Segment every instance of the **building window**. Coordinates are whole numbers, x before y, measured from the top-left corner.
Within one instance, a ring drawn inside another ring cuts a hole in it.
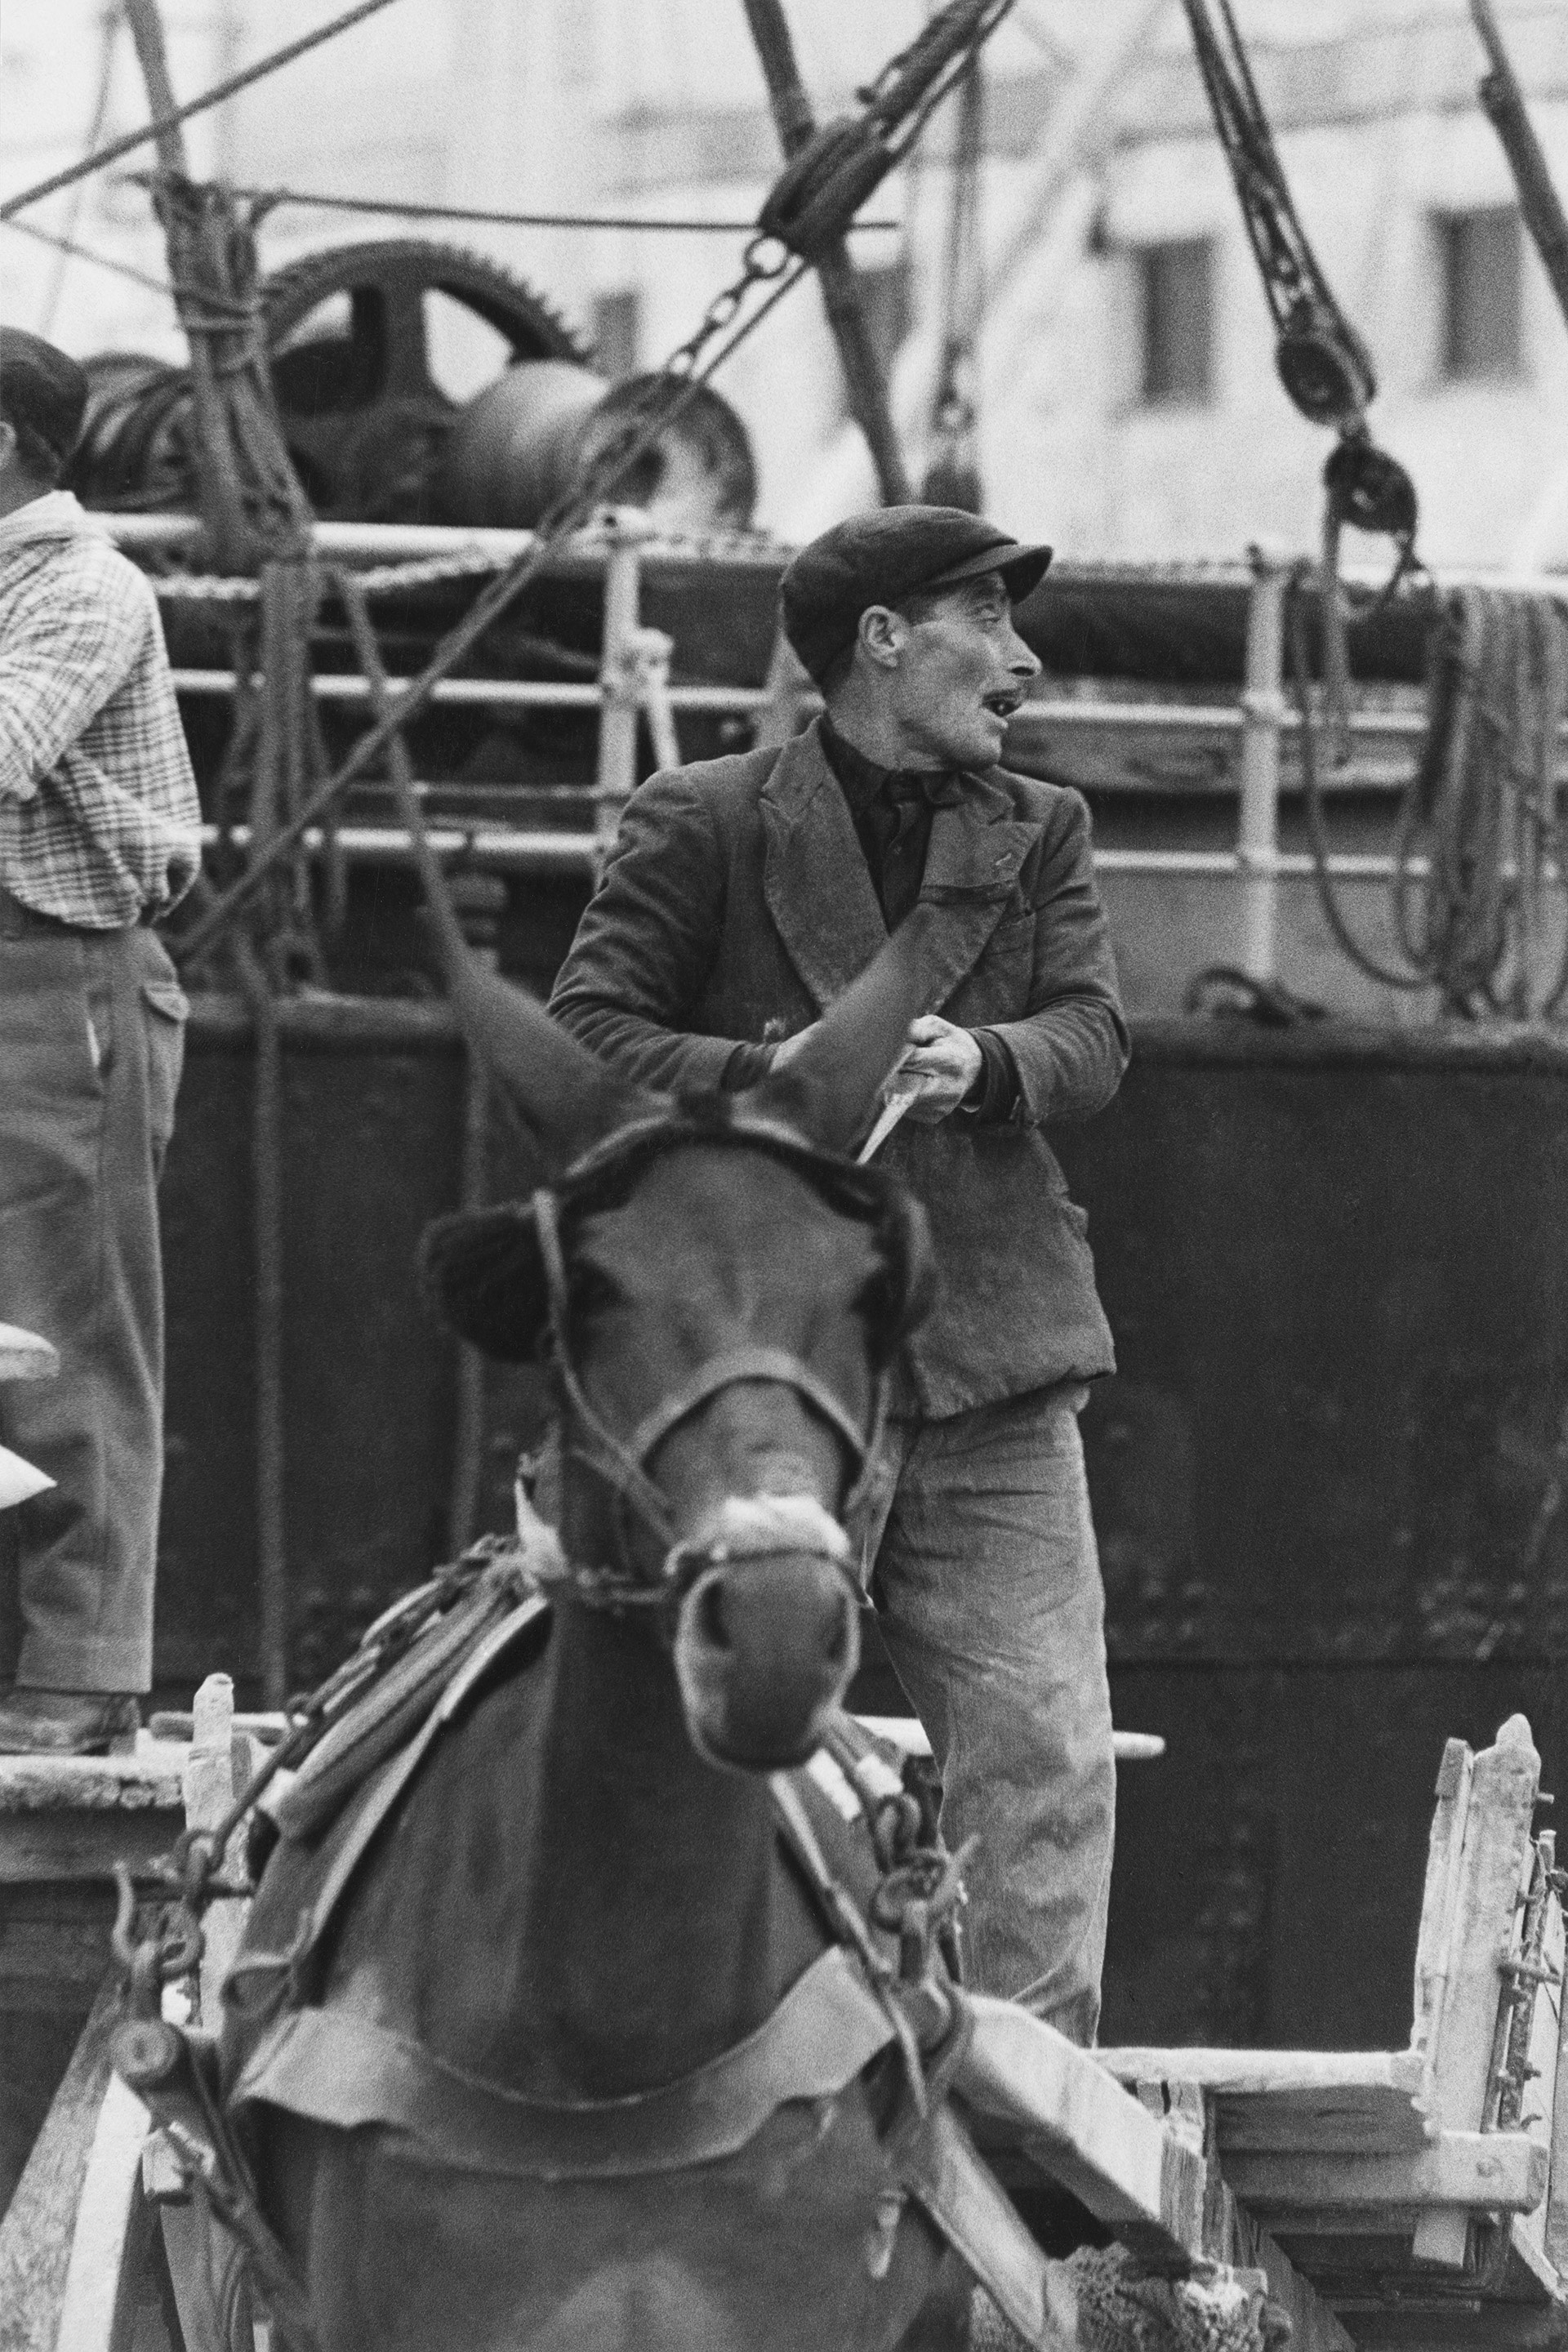
[[[637,373],[640,343],[640,294],[635,288],[597,294],[594,300],[593,336],[596,363],[600,372],[616,381]]]
[[[1436,220],[1442,307],[1440,360],[1443,377],[1452,381],[1505,378],[1520,374],[1522,364],[1521,291],[1521,238],[1518,209],[1506,205],[1441,215]]]
[[[1194,404],[1207,402],[1213,394],[1213,244],[1209,238],[1155,243],[1140,248],[1137,255],[1142,340],[1140,388],[1142,399],[1148,405]]]

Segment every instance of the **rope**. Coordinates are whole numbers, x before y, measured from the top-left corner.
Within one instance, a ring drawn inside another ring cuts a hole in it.
[[[1568,940],[1544,992],[1531,1002],[1548,912],[1548,866],[1561,887],[1568,856],[1560,776],[1561,733],[1568,704],[1568,620],[1554,599],[1492,589],[1457,590],[1437,610],[1429,652],[1426,731],[1418,761],[1400,796],[1390,906],[1404,965],[1384,962],[1357,937],[1343,911],[1332,877],[1322,801],[1305,578],[1300,572],[1291,583],[1288,624],[1292,680],[1300,719],[1302,775],[1315,880],[1325,919],[1338,944],[1358,969],[1379,984],[1405,991],[1436,989],[1445,1013],[1473,1018],[1501,1012],[1521,1019],[1556,1016],[1568,992]]]
[[[166,279],[159,279],[132,265],[109,257],[83,246],[72,237],[58,235],[21,219],[3,219],[0,226],[53,248],[62,255],[84,261],[167,298],[172,298],[173,290]]]
[[[369,567],[353,574],[363,593],[373,596],[406,593],[446,583],[493,575],[502,568],[503,558],[478,548],[398,564]],[[258,580],[251,576],[173,573],[148,576],[156,595],[167,601],[225,604],[254,602],[261,593]]]
[[[978,323],[976,289],[982,287],[984,259],[980,216],[980,184],[984,142],[984,79],[978,54],[963,79],[952,169],[953,176],[942,287],[942,347],[931,415],[931,446],[921,494],[927,502],[981,512],[984,501],[978,458],[974,347]]]
[[[521,212],[354,197],[291,188],[235,188],[234,194],[251,197],[271,208],[294,206],[379,216],[521,227],[580,231],[605,230],[673,234],[755,234],[755,219],[717,219],[693,216]],[[872,232],[896,232],[901,225],[892,218],[849,223],[852,229]],[[141,175],[129,175],[139,184]]]
[[[122,23],[118,0],[112,0],[103,14],[100,25],[98,81],[92,110],[82,143],[82,153],[91,153],[100,140],[106,124],[113,81],[117,39]],[[86,183],[79,183],[70,194],[63,232],[58,241],[58,255],[37,331],[46,338],[52,336],[86,191]]]
[[[5,222],[47,196],[94,173],[120,157],[158,139],[195,116],[213,108],[393,4],[393,0],[358,0],[358,4],[310,32],[273,51],[187,102],[153,117],[148,123],[99,149],[79,162],[0,204],[0,222]]]

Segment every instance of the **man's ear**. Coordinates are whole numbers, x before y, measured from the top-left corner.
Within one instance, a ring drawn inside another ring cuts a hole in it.
[[[861,614],[858,625],[858,641],[873,662],[884,668],[897,667],[909,635],[909,625],[905,616],[889,607],[872,604]]]
[[[18,448],[17,436],[15,426],[9,420],[0,415],[0,473],[8,470],[16,460]]]

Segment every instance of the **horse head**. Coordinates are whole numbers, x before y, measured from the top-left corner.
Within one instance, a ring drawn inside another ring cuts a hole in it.
[[[439,1220],[425,1242],[425,1278],[440,1309],[465,1338],[500,1359],[551,1358],[562,1421],[563,1592],[570,1602],[657,1625],[670,1648],[689,1738],[710,1763],[761,1772],[797,1763],[813,1750],[858,1660],[858,1523],[871,1496],[887,1381],[899,1341],[924,1307],[930,1282],[923,1215],[886,1173],[847,1159],[925,999],[929,916],[918,908],[868,970],[757,1088],[737,1095],[675,1098],[631,1086],[468,953],[450,916],[437,915],[443,963],[466,1034],[504,1090],[537,1160],[540,1180],[529,1200]]]

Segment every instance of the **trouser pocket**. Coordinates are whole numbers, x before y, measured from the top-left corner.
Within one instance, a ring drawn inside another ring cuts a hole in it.
[[[174,1129],[175,1104],[183,1070],[188,1001],[177,980],[171,976],[142,979],[142,996],[147,1037],[149,1130],[156,1166],[161,1167]]]

